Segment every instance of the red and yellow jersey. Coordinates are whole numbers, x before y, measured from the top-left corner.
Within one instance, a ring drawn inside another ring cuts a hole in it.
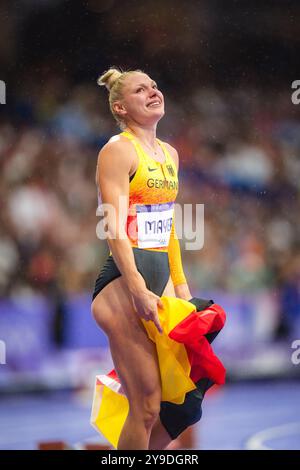
[[[162,163],[156,161],[146,153],[136,138],[130,133],[125,131],[120,134],[131,140],[136,150],[139,161],[138,167],[129,185],[129,205],[127,221],[127,234],[132,246],[151,250],[168,251],[168,247],[172,228],[174,211],[174,204],[178,191],[178,180],[177,169],[173,159],[163,143],[158,139],[156,139],[162,149],[166,160]]]

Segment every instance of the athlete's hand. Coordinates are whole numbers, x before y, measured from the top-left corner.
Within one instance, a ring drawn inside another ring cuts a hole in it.
[[[136,311],[140,318],[142,318],[146,321],[153,321],[156,327],[161,334],[163,331],[159,320],[158,311],[158,307],[163,308],[163,304],[159,296],[158,296],[151,291],[147,289],[144,279],[140,276],[141,278],[139,284],[131,286],[130,290],[132,297],[134,306]]]

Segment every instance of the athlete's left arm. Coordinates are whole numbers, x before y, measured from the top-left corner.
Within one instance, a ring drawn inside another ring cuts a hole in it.
[[[182,262],[180,244],[176,232],[175,225],[173,219],[173,222],[168,249],[168,253],[170,269],[171,278],[173,282],[176,296],[179,298],[182,298],[189,301],[192,297],[183,269]],[[179,165],[179,159],[178,154],[175,148],[168,144],[166,144],[167,148],[173,159],[178,171]]]

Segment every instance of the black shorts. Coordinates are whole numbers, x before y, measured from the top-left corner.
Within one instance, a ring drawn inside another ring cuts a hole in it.
[[[167,252],[153,251],[137,248],[133,248],[133,251],[136,265],[138,270],[144,279],[148,289],[156,294],[160,297],[163,293],[170,276],[170,272],[168,254]],[[108,284],[115,279],[121,276],[121,274],[111,254],[107,259],[96,281],[92,299],[94,300],[100,291]]]
[[[201,407],[205,392],[214,384],[209,379],[202,379],[196,384],[197,388],[186,394],[184,404],[178,405],[168,402],[161,402],[160,420],[171,438],[174,439],[188,427],[200,420],[202,413]],[[168,254],[167,252],[150,251],[137,248],[133,248],[135,262],[138,270],[145,280],[147,288],[158,296],[162,295],[169,279],[170,273]],[[103,288],[113,280],[121,276],[121,274],[111,254],[107,259],[96,281],[93,296],[93,300]],[[189,300],[196,305],[198,311],[203,310],[214,302],[195,298]],[[214,339],[215,334],[207,338],[210,343]]]

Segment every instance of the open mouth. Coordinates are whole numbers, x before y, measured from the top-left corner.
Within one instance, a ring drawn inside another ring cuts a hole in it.
[[[147,107],[157,107],[161,105],[161,101],[157,101],[159,100],[155,101],[147,105]]]

